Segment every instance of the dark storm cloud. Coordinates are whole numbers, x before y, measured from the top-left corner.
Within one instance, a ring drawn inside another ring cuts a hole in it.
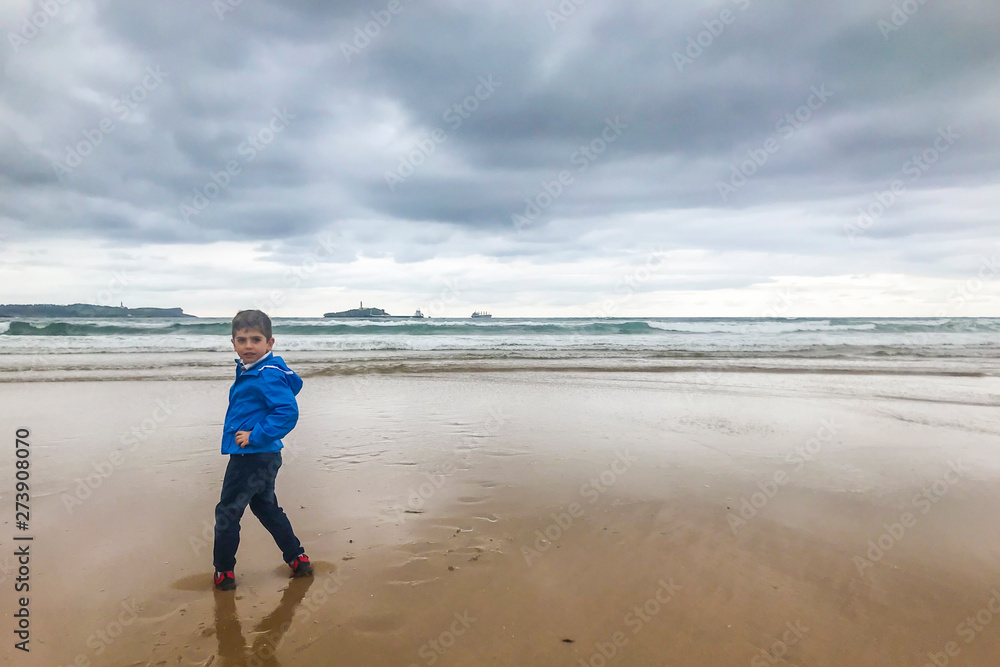
[[[590,2],[324,2],[120,3],[74,0],[33,38],[15,48],[9,37],[37,7],[26,3],[5,12],[0,101],[0,217],[13,240],[55,234],[108,240],[110,244],[239,240],[268,242],[275,261],[291,261],[321,233],[334,234],[344,246],[327,261],[349,261],[356,251],[414,260],[488,250],[497,257],[582,257],[612,253],[643,238],[692,247],[840,256],[835,265],[859,267],[882,241],[915,243],[906,261],[931,266],[942,253],[918,251],[928,239],[949,234],[966,253],[972,236],[997,241],[991,213],[966,209],[948,221],[916,194],[936,188],[967,188],[996,184],[999,14],[993,2],[924,3],[895,30],[890,2],[776,3],[742,0],[715,3]],[[842,231],[884,189],[949,126],[962,138],[907,187],[905,195],[853,245]],[[573,179],[519,234],[511,215],[524,215],[562,171]],[[600,155],[582,160],[580,150],[599,140],[609,121],[624,128]],[[733,170],[764,149],[768,160],[736,186]],[[57,174],[80,144],[94,143],[76,166]],[[606,227],[617,230],[596,245],[580,241],[586,233]],[[711,212],[746,213],[752,228]],[[767,209],[812,212],[778,220]],[[634,216],[665,214],[662,222],[636,224]],[[162,82],[148,86],[149,67],[163,70]],[[282,113],[287,117],[279,132],[270,123]],[[498,83],[484,96],[483,78]],[[664,212],[688,212],[673,222]]]

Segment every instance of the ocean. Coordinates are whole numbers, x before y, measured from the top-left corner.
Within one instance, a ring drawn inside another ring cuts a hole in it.
[[[752,318],[528,318],[389,320],[353,320],[318,318],[274,318],[275,352],[307,374],[538,370],[665,371],[709,371],[902,373],[989,376],[1000,374],[1000,318],[810,318],[788,319]],[[190,377],[227,377],[233,369],[229,318],[172,318],[166,319],[17,319],[0,322],[0,381]]]

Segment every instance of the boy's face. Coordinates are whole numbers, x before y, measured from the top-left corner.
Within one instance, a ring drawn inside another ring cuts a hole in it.
[[[261,331],[254,329],[239,329],[231,340],[235,350],[244,364],[251,364],[259,359],[272,349],[275,338],[266,339]]]

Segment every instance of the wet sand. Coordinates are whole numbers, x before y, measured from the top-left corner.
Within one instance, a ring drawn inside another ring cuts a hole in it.
[[[235,594],[212,592],[211,525],[225,463],[218,446],[229,381],[204,380],[4,383],[0,387],[9,441],[18,425],[32,431],[31,654],[13,651],[12,510],[1,527],[5,639],[0,655],[26,665],[721,665],[926,665],[992,665],[1000,661],[1000,411],[1000,381],[993,378],[755,373],[509,373],[306,376],[299,425],[288,439],[277,487],[279,499],[318,569],[313,579],[291,580],[270,537],[248,511],[244,520]],[[3,497],[13,488],[14,456],[9,446],[0,460]]]

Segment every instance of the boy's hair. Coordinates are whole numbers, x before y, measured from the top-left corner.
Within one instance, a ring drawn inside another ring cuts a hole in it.
[[[272,338],[272,326],[270,318],[260,310],[240,310],[232,320],[232,334],[234,338],[238,330],[245,329],[257,330],[261,332],[267,340]]]

